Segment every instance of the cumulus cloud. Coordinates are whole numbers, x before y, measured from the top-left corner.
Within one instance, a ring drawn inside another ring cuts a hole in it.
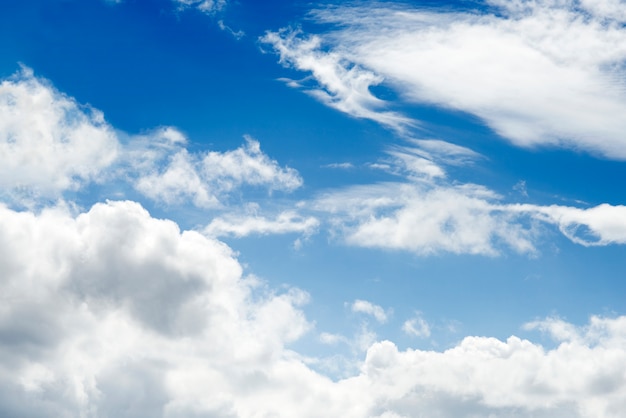
[[[3,305],[0,315],[1,357],[0,385],[5,395],[18,394],[19,403],[0,400],[0,408],[6,416],[79,416],[147,416],[152,413],[182,415],[194,408],[225,407],[232,403],[233,393],[185,404],[189,383],[197,379],[205,383],[237,385],[239,381],[255,386],[246,376],[258,375],[257,384],[262,385],[263,368],[274,362],[288,361],[283,345],[297,338],[310,327],[297,307],[307,300],[306,294],[295,289],[281,294],[266,291],[256,279],[243,277],[241,267],[226,245],[191,231],[181,232],[174,222],[154,219],[135,202],[110,202],[96,205],[88,212],[73,216],[61,207],[47,209],[36,215],[0,207],[0,247]]]
[[[625,71],[626,51],[626,30],[623,25],[625,9],[623,2],[611,0],[589,1],[556,1],[548,0],[507,2],[494,0],[485,3],[483,9],[461,12],[444,9],[384,5],[374,2],[351,7],[331,7],[312,12],[313,19],[320,23],[334,25],[334,30],[323,34],[309,35],[287,30],[267,34],[262,40],[275,46],[283,63],[311,74],[318,84],[312,92],[329,105],[354,116],[369,118],[398,129],[411,123],[400,115],[379,110],[381,103],[368,89],[382,82],[399,92],[405,102],[424,103],[467,112],[477,116],[503,137],[520,146],[529,147],[541,145],[560,146],[584,150],[614,159],[626,159],[624,138],[626,105]]]
[[[138,172],[134,183],[137,190],[153,200],[162,201],[169,204],[180,203],[190,200],[198,207],[214,207],[221,204],[222,197],[237,188],[244,186],[266,187],[270,192],[275,190],[292,191],[302,185],[302,180],[297,171],[288,167],[283,168],[261,151],[259,142],[246,135],[244,145],[234,150],[223,152],[190,153],[183,147],[185,140],[180,132],[170,129],[160,130],[143,141],[130,155],[132,167],[137,167],[135,161],[139,161],[140,170],[133,169]],[[169,137],[174,135],[174,141]]]
[[[62,198],[64,192],[80,190],[91,183],[115,182],[124,183],[129,182],[141,193],[152,200],[170,205],[190,202],[199,207],[214,208],[225,204],[229,194],[242,187],[251,186],[265,188],[269,191],[292,191],[301,186],[302,180],[297,171],[288,167],[282,167],[263,152],[258,141],[246,136],[244,146],[228,151],[189,152],[186,148],[187,139],[184,134],[172,127],[163,127],[141,135],[130,135],[114,130],[105,120],[103,114],[59,92],[48,82],[34,76],[32,70],[25,68],[0,84],[0,183],[4,197],[20,204],[33,204],[41,200]]]
[[[0,185],[4,191],[18,199],[27,200],[38,196],[55,198],[68,190],[75,190],[87,183],[98,180],[100,176],[118,157],[119,145],[115,132],[104,120],[103,115],[95,109],[80,105],[73,99],[57,91],[47,81],[34,77],[32,70],[23,67],[20,72],[0,83]]]
[[[7,416],[151,416],[316,417],[328,415],[354,418],[433,415],[442,417],[475,416],[618,418],[626,407],[626,377],[622,366],[626,361],[626,318],[591,317],[589,324],[581,328],[554,318],[530,322],[525,328],[549,332],[559,343],[552,350],[514,336],[504,341],[486,337],[467,337],[446,351],[399,350],[391,341],[377,341],[371,333],[361,335],[366,354],[355,374],[334,381],[308,367],[308,361],[287,347],[289,343],[301,337],[312,326],[300,309],[308,296],[296,288],[277,293],[253,277],[245,276],[230,247],[193,231],[181,231],[173,221],[155,219],[137,203],[125,201],[96,204],[89,211],[73,215],[64,207],[48,208],[37,214],[0,207],[0,292],[3,302],[0,311],[0,414]],[[370,302],[356,300],[351,308],[383,320],[387,313]],[[325,344],[344,342],[341,336],[321,334]]]

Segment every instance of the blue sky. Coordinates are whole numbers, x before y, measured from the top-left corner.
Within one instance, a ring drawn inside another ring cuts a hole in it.
[[[0,274],[4,307],[0,314],[0,416],[160,416],[531,417],[620,417],[626,410],[626,288],[623,277],[626,254],[626,138],[626,5],[620,0],[408,2],[341,2],[194,0],[6,0],[0,7]]]

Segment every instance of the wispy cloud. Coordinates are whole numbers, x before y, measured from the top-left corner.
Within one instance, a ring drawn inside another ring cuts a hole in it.
[[[586,246],[594,246],[626,243],[626,206],[603,204],[588,208],[554,205],[546,206],[531,204],[506,203],[500,195],[485,187],[471,184],[452,185],[419,179],[412,181],[353,186],[323,194],[312,204],[315,209],[329,214],[331,224],[337,233],[350,245],[410,251],[423,256],[446,252],[461,254],[477,254],[495,256],[508,249],[521,253],[533,254],[537,251],[535,244],[546,228],[553,224],[571,241]]]
[[[298,233],[307,237],[316,231],[320,223],[315,217],[305,217],[293,211],[289,210],[280,213],[273,219],[255,214],[231,214],[222,216],[215,218],[203,229],[203,233],[213,236],[229,236],[242,237],[254,234],[264,235],[274,234]]]
[[[486,2],[487,9],[462,12],[433,8],[424,9],[373,2],[350,7],[330,7],[314,11],[311,16],[316,22],[334,25],[331,32],[309,35],[291,31],[268,33],[263,40],[274,45],[283,63],[308,72],[319,85],[312,91],[327,104],[354,116],[366,117],[395,128],[409,125],[405,117],[377,108],[381,103],[368,88],[383,82],[398,92],[404,102],[424,103],[471,113],[485,121],[495,132],[519,146],[528,147],[544,145],[564,147],[587,151],[613,159],[626,159],[626,148],[623,133],[626,129],[626,90],[625,86],[626,30],[622,24],[625,9],[622,2],[608,0],[594,1],[539,1]]]
[[[384,110],[389,104],[373,95],[369,88],[382,82],[383,77],[347,61],[339,54],[325,52],[322,45],[322,38],[318,36],[306,36],[296,30],[284,30],[280,32],[269,32],[261,38],[262,42],[272,45],[280,57],[280,62],[287,67],[292,67],[298,70],[311,72],[317,84],[305,89],[311,95],[322,102],[330,106],[355,117],[371,119],[402,132],[408,126],[415,124],[412,120],[394,111]],[[289,80],[288,85],[295,87],[302,87],[301,83],[293,83]]]

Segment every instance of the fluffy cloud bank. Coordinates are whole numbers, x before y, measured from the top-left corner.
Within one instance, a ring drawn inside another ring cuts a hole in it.
[[[228,246],[192,231],[181,231],[173,221],[153,219],[139,204],[127,201],[96,204],[88,212],[73,214],[65,207],[47,208],[37,215],[0,207],[0,291],[3,301],[0,311],[0,413],[5,416],[166,417],[201,416],[242,417],[272,416],[287,417],[345,416],[356,417],[474,416],[620,417],[626,407],[626,376],[622,366],[626,360],[626,318],[591,318],[589,325],[580,329],[555,318],[528,324],[527,328],[547,332],[558,340],[557,346],[551,350],[513,336],[505,341],[484,337],[466,337],[456,346],[443,352],[400,350],[389,340],[372,343],[355,376],[334,381],[310,369],[307,359],[288,349],[288,344],[312,328],[298,306],[307,301],[306,294],[294,288],[278,294],[243,272]],[[356,300],[351,309],[384,318],[376,305]],[[427,334],[414,317],[405,323],[405,332]]]
[[[317,84],[308,87],[308,91],[329,105],[354,116],[372,119],[400,130],[412,123],[397,112],[383,109],[392,104],[376,98],[368,88],[383,82],[399,92],[403,101],[430,104],[475,114],[500,135],[517,145],[527,147],[546,145],[581,149],[615,159],[626,159],[625,130],[626,96],[625,92],[626,30],[623,25],[626,8],[622,2],[609,0],[585,1],[494,1],[485,1],[481,9],[461,12],[444,9],[384,5],[375,1],[352,7],[335,7],[314,11],[312,17],[320,23],[335,25],[335,31],[317,35],[309,35],[289,30],[268,33],[262,40],[275,48],[283,64],[311,73]]]

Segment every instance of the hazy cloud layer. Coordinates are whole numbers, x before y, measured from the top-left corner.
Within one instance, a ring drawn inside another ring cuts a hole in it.
[[[626,59],[626,30],[623,25],[626,8],[622,2],[613,0],[575,1],[494,1],[485,2],[486,10],[461,12],[434,8],[417,9],[374,2],[352,7],[332,7],[314,11],[311,15],[316,22],[334,25],[335,30],[329,33],[311,35],[291,30],[268,33],[262,40],[274,46],[282,63],[310,73],[318,83],[307,90],[329,105],[354,116],[368,118],[400,130],[411,124],[404,116],[384,108],[392,104],[376,98],[368,88],[383,82],[398,92],[404,102],[424,103],[467,112],[477,116],[499,134],[519,146],[530,147],[541,145],[558,146],[584,150],[610,158],[626,160],[626,119],[620,116],[626,113],[625,65]]]

